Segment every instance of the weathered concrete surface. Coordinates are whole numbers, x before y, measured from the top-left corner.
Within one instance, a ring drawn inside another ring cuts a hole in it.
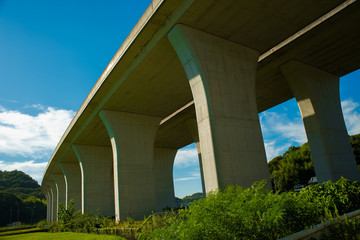
[[[203,164],[205,187],[207,192],[235,184],[247,187],[251,186],[255,181],[269,180],[269,174],[258,116],[255,93],[255,83],[256,69],[259,53],[250,49],[209,34],[178,24],[169,34],[169,38],[181,61],[187,74],[194,98]]]
[[[71,199],[74,201],[74,211],[81,210],[81,175],[80,167],[79,163],[59,163],[59,167],[60,167],[63,173],[66,180],[65,182],[66,184],[66,189],[65,191],[66,195],[65,199],[66,203],[66,207],[68,207],[68,204]]]
[[[112,146],[114,167],[114,184],[115,206],[115,217],[116,221],[125,220],[127,216],[136,219],[141,219],[146,215],[156,210],[157,206],[154,173],[154,147],[155,135],[161,119],[157,117],[105,110],[101,110],[100,115],[108,131]]]
[[[324,182],[329,180],[336,181],[342,176],[352,180],[360,180],[360,176],[349,139],[342,113],[339,92],[339,77],[296,61],[292,61],[282,66],[282,70],[296,99],[301,112],[310,148],[315,171],[319,182]]]
[[[79,145],[73,145],[73,148],[78,158],[80,164],[81,174],[82,213],[90,211],[95,214],[99,210],[102,215],[111,217],[115,215],[114,206],[114,179],[113,175],[112,152],[110,147],[106,147]]]

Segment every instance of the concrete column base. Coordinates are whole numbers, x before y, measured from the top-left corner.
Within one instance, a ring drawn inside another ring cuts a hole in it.
[[[58,205],[57,198],[57,189],[55,184],[56,183],[52,181],[48,181],[47,184],[50,190],[51,206],[51,222],[56,222],[57,220]]]
[[[296,61],[292,61],[282,66],[281,70],[285,77],[296,99],[301,112],[310,148],[315,171],[319,182],[324,182],[329,180],[336,181],[342,176],[351,180],[360,180],[360,175],[357,168],[349,138],[344,121],[341,106],[339,92],[339,77]]]
[[[74,203],[74,211],[81,210],[81,173],[79,163],[60,163],[59,166],[61,169],[63,173],[66,180],[65,183],[66,191],[66,198],[65,196],[66,203],[66,207],[67,207],[70,200],[73,199]]]
[[[43,193],[46,199],[47,205],[47,219],[46,217],[47,222],[51,222],[51,199],[50,194],[51,196],[50,190],[49,188],[45,188],[45,191],[44,189]]]
[[[161,118],[136,114],[105,110],[101,110],[100,115],[108,131],[113,151],[114,171],[115,217],[116,221],[124,220],[128,217],[135,219],[142,219],[146,216],[157,210],[157,204],[154,174],[154,147],[155,135],[160,122]]]
[[[157,211],[161,211],[165,208],[173,208],[176,206],[175,199],[173,177],[173,167],[175,156],[178,150],[176,149],[155,148],[154,153],[154,165],[155,183],[155,187],[157,203]]]
[[[56,174],[52,174],[53,180],[54,178],[55,186],[56,184],[58,194],[57,199],[58,204],[62,203],[65,207],[66,205],[66,193],[65,180],[64,175]]]
[[[259,53],[255,51],[218,37],[181,25],[176,25],[173,30],[169,33],[168,37],[180,60],[188,77],[194,99],[202,157],[206,191],[214,190],[235,184],[245,187],[249,187],[256,181],[267,180],[270,189],[269,173],[257,110],[255,91],[255,80],[257,64]]]
[[[107,216],[111,217],[115,215],[114,204],[114,184],[112,158],[112,150],[108,147],[77,145],[73,145],[73,149],[78,157],[82,174],[82,213],[90,211],[95,214],[99,210],[101,215]]]

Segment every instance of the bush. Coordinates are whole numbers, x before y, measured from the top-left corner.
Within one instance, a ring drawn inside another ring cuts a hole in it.
[[[38,228],[44,228],[49,225],[51,224],[46,221],[48,220],[42,220],[38,222],[36,226]]]
[[[250,189],[244,189],[238,186],[229,186],[223,191],[210,193],[208,197],[195,202],[186,210],[181,210],[164,220],[167,225],[161,228],[156,228],[151,231],[144,230],[138,235],[139,239],[277,239],[311,226],[319,222],[319,217],[316,210],[317,205],[310,202],[305,203],[293,193],[275,194],[264,188],[265,182],[254,184]]]
[[[344,219],[340,219],[339,217],[333,222],[328,225],[327,232],[322,234],[320,238],[320,240],[339,240],[337,239],[347,240],[360,239],[360,219],[359,217],[351,219],[347,219],[345,215]]]
[[[63,232],[67,231],[78,232],[88,232],[86,233],[95,232],[99,228],[106,228],[114,226],[114,224],[112,220],[100,215],[98,213],[94,216],[91,212],[87,212],[83,214],[80,213],[80,211],[75,212],[73,206],[74,202],[70,199],[67,210],[60,202],[59,206],[58,217],[58,222],[52,223],[51,228],[50,226],[50,231],[55,232]]]
[[[300,191],[300,196],[306,201],[312,202],[318,205],[318,209],[321,211],[321,215],[325,216],[326,211],[329,211],[330,215],[335,215],[337,211],[339,215],[356,210],[360,208],[360,184],[356,181],[352,182],[344,178],[340,178],[336,183],[330,181],[320,184],[308,187]]]

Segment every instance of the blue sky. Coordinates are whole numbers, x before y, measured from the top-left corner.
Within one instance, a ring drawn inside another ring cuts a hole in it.
[[[114,55],[149,4],[151,0],[115,1],[52,1],[0,0],[0,170],[9,170],[18,169],[24,171],[40,182],[46,165],[56,145],[67,126]],[[294,99],[259,114],[268,160],[282,153],[291,145],[299,145],[307,141],[300,114]],[[199,168],[195,146],[192,144],[178,151],[174,169],[175,194],[180,197],[201,191]],[[360,70],[340,79],[340,92],[345,120],[350,135],[360,133],[360,106],[359,86]]]

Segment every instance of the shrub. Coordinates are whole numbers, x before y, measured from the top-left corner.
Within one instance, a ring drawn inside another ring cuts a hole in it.
[[[339,217],[334,221],[328,225],[327,232],[322,234],[320,238],[320,240],[339,240],[337,239],[348,240],[359,239],[360,237],[360,219],[359,217],[351,219],[347,219],[345,214],[344,219],[340,219]]]
[[[95,232],[99,228],[106,228],[114,226],[114,224],[112,220],[100,215],[99,212],[94,216],[91,212],[87,212],[83,214],[80,213],[80,211],[75,212],[73,205],[74,204],[73,200],[69,200],[68,209],[65,208],[63,204],[59,204],[58,218],[58,222],[52,223],[50,230],[53,232],[62,232],[66,231],[79,232],[88,232],[86,233]]]
[[[168,224],[161,228],[156,228],[151,231],[144,230],[137,236],[141,239],[277,239],[285,236],[293,232],[298,231],[316,224],[319,220],[316,209],[317,205],[310,202],[305,203],[293,193],[275,194],[264,188],[265,182],[255,183],[251,188],[245,189],[238,186],[229,186],[224,191],[212,192],[207,197],[195,202],[186,210],[181,210],[171,216],[165,220]]]
[[[356,210],[360,208],[360,184],[356,181],[352,182],[342,177],[341,179],[334,183],[330,181],[305,188],[300,191],[300,196],[306,201],[312,202],[318,205],[318,209],[321,211],[321,215],[325,216],[325,212],[328,211],[332,214],[329,215],[335,215],[336,211],[341,215],[345,213],[350,212]]]

